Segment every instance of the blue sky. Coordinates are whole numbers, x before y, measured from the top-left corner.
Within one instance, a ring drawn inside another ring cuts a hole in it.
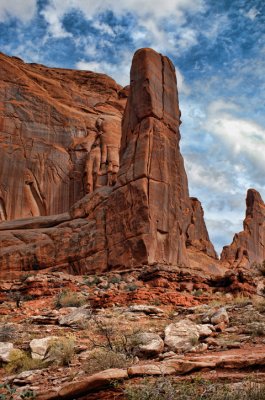
[[[36,62],[51,66],[91,70],[107,73],[123,85],[129,84],[129,70],[133,53],[140,47],[150,47],[170,57],[176,66],[182,114],[181,132],[182,136],[181,147],[189,180],[190,194],[199,198],[203,204],[208,230],[218,252],[222,246],[231,242],[233,234],[242,229],[242,221],[245,211],[245,195],[248,188],[253,187],[260,191],[265,199],[265,50],[265,0],[67,0],[0,0],[0,50],[5,53],[18,56],[29,62]]]

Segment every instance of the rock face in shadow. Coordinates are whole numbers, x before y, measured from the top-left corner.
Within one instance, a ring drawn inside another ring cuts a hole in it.
[[[72,205],[86,194],[102,184],[112,184],[113,173],[115,178],[119,164],[119,151],[121,135],[121,121],[126,101],[126,91],[108,76],[87,71],[79,71],[51,68],[36,64],[27,64],[15,57],[8,57],[0,52],[0,97],[1,101],[0,114],[0,221],[57,214],[67,212]]]
[[[187,248],[193,248],[200,252],[204,253],[210,257],[217,258],[217,254],[216,253],[213,245],[210,240],[204,219],[204,212],[202,206],[200,202],[197,198],[190,198],[192,214],[191,215],[191,219],[186,232],[186,244]]]
[[[265,205],[259,193],[253,189],[249,189],[247,193],[246,202],[246,216],[243,225],[244,230],[234,236],[233,241],[230,246],[224,246],[221,256],[221,261],[226,264],[236,267],[246,267],[251,266],[251,264],[255,262],[260,263],[265,260]]]
[[[83,197],[70,208],[69,214],[58,215],[54,217],[40,217],[34,221],[13,221],[0,224],[0,263],[2,275],[12,272],[35,269],[65,270],[75,273],[92,273],[106,271],[110,269],[131,268],[147,265],[159,264],[192,267],[189,255],[201,263],[206,256],[208,265],[212,266],[218,263],[214,249],[210,241],[204,221],[202,208],[198,200],[189,197],[187,177],[179,147],[180,135],[179,131],[180,119],[175,69],[170,60],[150,49],[141,49],[136,52],[132,61],[130,92],[123,117],[121,145],[118,141],[118,134],[113,121],[107,124],[108,116],[94,120],[97,134],[87,157],[87,175],[91,177],[87,182],[86,190],[88,194]],[[119,161],[115,152],[120,146],[120,169],[117,165]],[[102,107],[105,111],[107,106],[103,104]],[[110,135],[107,141],[106,132]]]

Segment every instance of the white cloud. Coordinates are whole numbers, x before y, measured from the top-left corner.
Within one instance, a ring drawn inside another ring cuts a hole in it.
[[[24,23],[26,23],[30,21],[34,16],[36,12],[37,7],[36,0],[0,0],[0,22],[6,22],[7,19],[12,18],[16,18],[20,20]]]
[[[260,12],[254,7],[252,7],[246,14],[245,12],[245,16],[253,21],[255,20],[256,16],[260,14]]]
[[[73,35],[64,29],[61,21],[60,16],[53,7],[49,6],[48,6],[42,10],[40,14],[41,14],[49,25],[49,28],[48,33],[52,36],[57,39],[61,38],[70,37]]]
[[[137,41],[139,47],[143,46],[148,41],[148,46],[160,51],[170,50],[175,51],[186,50],[197,43],[197,36],[198,32],[184,26],[186,22],[186,13],[193,14],[203,11],[205,8],[204,0],[164,0],[162,4],[160,0],[121,0],[120,1],[114,0],[75,0],[74,2],[71,0],[50,0],[42,13],[49,26],[49,34],[57,38],[62,37],[66,37],[67,33],[63,27],[61,21],[66,14],[74,10],[81,12],[88,20],[92,21],[94,27],[101,30],[103,34],[114,36],[116,32],[111,27],[97,19],[98,15],[109,10],[119,17],[130,14],[134,15],[137,21],[132,37]],[[169,17],[178,31],[176,38],[171,38],[169,32],[167,32],[167,22],[163,20]]]
[[[208,106],[207,130],[220,139],[225,146],[228,153],[232,156],[234,160],[238,160],[238,164],[240,165],[240,158],[244,157],[250,164],[260,172],[261,176],[263,176],[265,168],[265,129],[253,121],[237,117],[233,112],[239,109],[237,105],[222,101],[215,101]]]
[[[117,83],[122,84],[120,85],[125,86],[129,84],[130,66],[130,62],[127,61],[132,58],[125,56],[118,65],[113,64],[103,61],[89,61],[81,60],[76,63],[76,68],[82,70],[87,70],[100,73],[104,73],[115,79]]]
[[[118,15],[123,15],[130,12],[135,14],[142,18],[146,18],[146,16],[151,16],[157,20],[166,17],[169,15],[174,16],[180,22],[184,17],[184,13],[187,11],[191,13],[195,13],[204,10],[205,5],[203,0],[164,0],[162,4],[160,0],[145,0],[144,2],[141,0],[77,0],[74,1],[70,0],[50,0],[47,8],[53,8],[57,15],[61,16],[73,9],[77,9],[84,13],[87,18],[91,19],[97,14],[108,10],[113,12]]]

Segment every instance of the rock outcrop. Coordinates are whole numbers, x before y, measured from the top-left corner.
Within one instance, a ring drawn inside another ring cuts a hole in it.
[[[9,272],[41,269],[64,270],[76,273],[93,273],[113,269],[138,267],[142,265],[164,264],[190,267],[191,256],[199,265],[206,258],[207,267],[215,273],[217,263],[215,251],[209,239],[203,216],[203,211],[198,200],[189,197],[187,178],[179,146],[180,135],[179,131],[180,119],[175,69],[170,60],[150,49],[141,49],[135,53],[132,64],[130,91],[123,119],[121,145],[118,141],[117,109],[122,112],[122,100],[118,98],[126,95],[116,85],[116,103],[112,97],[112,91],[105,103],[93,107],[94,111],[92,129],[93,142],[87,151],[87,156],[82,168],[86,173],[85,189],[81,192],[79,184],[79,197],[85,190],[89,193],[72,206],[69,212],[55,217],[44,216],[27,220],[4,222],[0,225],[0,265],[3,276]],[[75,140],[83,148],[84,137]],[[102,78],[105,82],[108,78],[96,75],[96,82]],[[107,88],[95,85],[97,89],[105,92]],[[120,169],[117,152],[120,146]],[[90,77],[89,73],[80,73],[82,77]],[[100,112],[105,113],[103,118]]]
[[[246,216],[243,225],[244,230],[234,236],[231,245],[224,247],[221,256],[221,261],[224,263],[234,267],[248,267],[255,263],[262,263],[265,259],[265,205],[259,193],[253,189],[249,189],[247,193],[246,202]]]
[[[119,151],[121,135],[121,121],[126,101],[126,91],[108,76],[91,72],[52,68],[36,64],[27,64],[15,57],[8,57],[0,52],[0,97],[1,101],[0,114],[0,221],[57,214],[65,212],[77,201],[100,185],[114,182],[119,162]]]

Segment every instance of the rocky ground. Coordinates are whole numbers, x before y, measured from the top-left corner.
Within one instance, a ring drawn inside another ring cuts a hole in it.
[[[181,399],[235,399],[239,398],[264,399],[263,383],[265,374],[265,301],[263,295],[253,295],[254,287],[263,287],[263,278],[241,283],[230,277],[230,285],[214,282],[186,274],[171,274],[166,270],[148,267],[145,271],[124,271],[120,273],[110,273],[103,276],[73,276],[62,273],[40,274],[29,274],[16,281],[1,283],[0,359],[2,364],[0,371],[2,399],[21,399],[25,398],[48,399],[173,399],[177,396]]]

